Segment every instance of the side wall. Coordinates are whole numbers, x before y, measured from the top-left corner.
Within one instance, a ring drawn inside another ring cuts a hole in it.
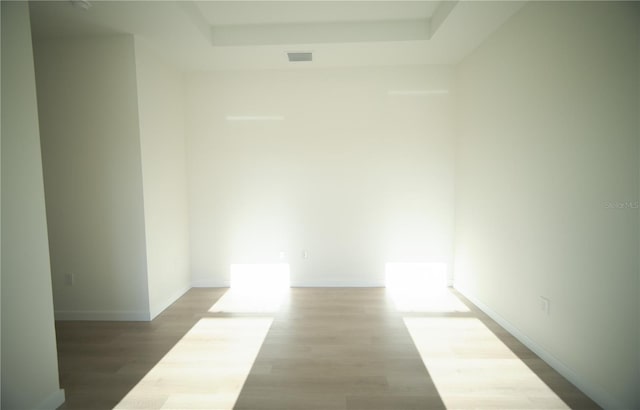
[[[2,194],[1,234],[2,260],[1,296],[2,360],[1,407],[5,409],[56,408],[64,401],[64,393],[59,386],[47,231],[33,59],[28,8],[27,2],[1,2],[1,43],[2,64],[1,70],[2,130],[1,188]]]
[[[599,403],[608,408],[640,408],[638,366],[638,216],[639,62],[638,39],[639,5],[632,3],[566,2],[530,2],[460,65],[458,74],[459,100],[459,137],[457,155],[456,286],[514,332]],[[541,296],[550,300],[548,315],[541,306]]]
[[[45,186],[56,317],[62,319],[146,320],[150,318],[147,283],[145,229],[134,44],[133,36],[94,37],[96,38],[36,40],[34,46]]]
[[[142,168],[147,263],[150,309],[152,318],[173,302],[190,288],[191,280],[189,268],[187,184],[184,122],[184,84],[182,74],[173,69],[155,55],[136,39],[135,46]]]
[[[413,67],[206,73],[189,75],[187,86],[187,132],[188,136],[191,262],[194,285],[228,286],[230,264],[289,263],[293,286],[384,286],[385,263],[394,262],[422,262],[451,263],[453,236],[453,106],[452,73],[449,67]]]

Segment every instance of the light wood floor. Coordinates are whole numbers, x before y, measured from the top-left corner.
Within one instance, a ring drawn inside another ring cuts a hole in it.
[[[150,408],[251,409],[372,409],[497,409],[598,408],[594,403],[494,322],[454,291],[437,301],[423,299],[412,305],[404,299],[395,304],[384,288],[293,288],[285,294],[280,306],[271,299],[261,305],[254,295],[244,300],[225,289],[193,289],[152,322],[56,322],[61,380],[67,400],[62,409]]]

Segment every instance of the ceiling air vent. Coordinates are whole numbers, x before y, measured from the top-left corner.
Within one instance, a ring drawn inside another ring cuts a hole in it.
[[[289,62],[308,62],[312,61],[312,52],[287,52],[287,57],[288,55]]]
[[[92,6],[89,0],[70,0],[70,2],[72,5],[74,7],[85,10],[89,10],[91,7]]]

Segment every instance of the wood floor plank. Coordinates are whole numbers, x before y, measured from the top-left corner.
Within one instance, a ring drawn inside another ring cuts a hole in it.
[[[284,409],[296,408],[300,399],[307,398],[306,403],[312,403],[319,408],[331,409],[366,408],[367,397],[384,397],[376,402],[383,402],[386,409],[413,407],[417,403],[427,403],[422,399],[428,396],[430,405],[437,404],[436,408],[444,408],[435,388],[428,377],[423,377],[424,384],[416,386],[412,396],[388,383],[387,374],[389,370],[402,371],[410,377],[419,378],[427,372],[399,314],[387,307],[384,289],[292,289],[288,304],[277,315],[256,361],[256,365],[271,365],[272,373],[264,375],[250,374],[236,404],[237,408],[260,408],[261,400],[267,397],[276,407]],[[303,354],[288,355],[288,347],[293,344],[309,347]]]
[[[172,408],[189,409],[289,410],[420,409],[564,408],[597,409],[597,405],[503,329],[454,291],[445,296],[447,302],[440,311],[436,300],[394,303],[383,288],[291,288],[280,304],[270,300],[265,308],[255,298],[246,303],[237,295],[228,296],[219,303],[228,289],[192,289],[152,322],[56,322],[61,387],[65,389],[67,401],[60,409],[108,409],[120,404],[121,408],[150,409]],[[238,357],[250,357],[251,362],[238,361]],[[252,322],[263,327],[258,333]]]

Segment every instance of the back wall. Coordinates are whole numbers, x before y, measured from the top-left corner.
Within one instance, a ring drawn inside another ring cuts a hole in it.
[[[292,286],[384,286],[385,262],[434,262],[451,264],[454,196],[452,128],[453,94],[450,67],[415,66],[381,68],[279,71],[195,73],[188,76],[186,97],[192,281],[195,286],[228,286],[230,264],[289,263]]]

